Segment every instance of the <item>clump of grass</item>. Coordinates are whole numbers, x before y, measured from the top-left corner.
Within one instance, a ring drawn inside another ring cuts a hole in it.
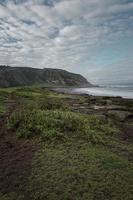
[[[52,98],[46,97],[44,98],[39,100],[38,103],[40,109],[43,110],[55,110],[59,109],[64,110],[68,110],[69,108],[69,107],[66,103],[62,101],[57,98]]]
[[[69,111],[55,110],[46,110],[35,109],[31,110],[23,111],[18,111],[12,114],[10,118],[8,119],[7,126],[10,129],[15,129],[17,137],[22,138],[29,138],[33,137],[38,136],[44,141],[55,141],[59,139],[61,139],[65,140],[71,138],[79,138],[79,137],[88,141],[92,143],[104,143],[106,142],[117,133],[117,131],[115,127],[111,124],[105,124],[105,122],[101,119],[95,116],[91,116],[89,117],[85,115],[79,114],[74,113]]]

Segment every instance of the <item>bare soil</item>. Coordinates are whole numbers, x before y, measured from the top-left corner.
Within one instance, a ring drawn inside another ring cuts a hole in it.
[[[38,148],[38,146],[34,144],[33,145],[31,141],[22,140],[18,140],[16,137],[14,132],[8,131],[7,130],[5,125],[7,117],[9,117],[13,110],[18,108],[17,107],[17,103],[14,103],[9,106],[10,107],[8,111],[4,116],[0,118],[0,193],[5,194],[12,192],[16,192],[22,193],[26,191],[27,181],[30,172],[31,166],[31,162],[34,155],[34,154]]]

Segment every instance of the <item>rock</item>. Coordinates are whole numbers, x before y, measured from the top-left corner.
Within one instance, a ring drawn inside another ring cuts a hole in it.
[[[104,106],[94,105],[91,107],[95,110],[105,109],[107,107]]]
[[[79,107],[79,104],[74,104],[71,106],[75,107]]]
[[[112,105],[112,100],[108,99],[110,100],[106,100],[107,104],[108,105]]]
[[[121,135],[122,139],[130,142],[133,142],[133,125],[127,124],[125,124],[122,131]]]
[[[107,108],[105,109],[110,110],[118,110],[123,111],[123,109],[127,109],[123,106],[115,105],[110,105],[105,107]]]
[[[125,111],[111,110],[110,109],[107,113],[108,117],[110,117],[117,120],[122,122],[126,120],[128,118],[133,115],[131,112]]]
[[[90,104],[86,103],[81,104],[84,106],[88,106]]]

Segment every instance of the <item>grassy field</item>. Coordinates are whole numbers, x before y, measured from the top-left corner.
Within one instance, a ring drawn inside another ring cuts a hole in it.
[[[133,146],[132,141],[124,141],[121,136],[121,132],[119,124],[110,119],[103,118],[103,116],[93,114],[89,115],[78,112],[73,112],[70,105],[70,100],[75,98],[80,104],[86,102],[86,96],[77,96],[65,94],[61,94],[38,87],[20,87],[16,88],[0,89],[0,114],[1,118],[7,115],[4,126],[5,130],[5,136],[10,144],[16,155],[18,160],[16,167],[8,168],[7,172],[3,175],[5,165],[11,165],[16,162],[16,158],[14,154],[9,156],[14,156],[9,163],[4,162],[8,156],[8,152],[4,152],[6,156],[3,159],[3,170],[0,171],[0,180],[4,182],[0,190],[0,200],[133,200]],[[13,185],[9,187],[9,180],[11,180]],[[5,142],[5,138],[1,136],[3,142]],[[9,143],[8,145],[8,151],[10,151]],[[21,166],[18,165],[21,159]],[[32,156],[27,155],[32,152]],[[14,181],[12,177],[16,177]],[[19,149],[17,154],[16,149]]]

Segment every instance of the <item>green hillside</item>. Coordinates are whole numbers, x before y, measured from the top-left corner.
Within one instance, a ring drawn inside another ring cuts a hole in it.
[[[25,67],[14,67],[4,66],[0,66],[0,87],[6,87],[25,86],[37,85],[50,86],[73,86],[78,87],[78,86],[82,87],[87,86],[91,86],[91,84],[82,76],[78,74],[71,73],[67,71],[59,69],[55,69],[45,68],[44,69]]]

